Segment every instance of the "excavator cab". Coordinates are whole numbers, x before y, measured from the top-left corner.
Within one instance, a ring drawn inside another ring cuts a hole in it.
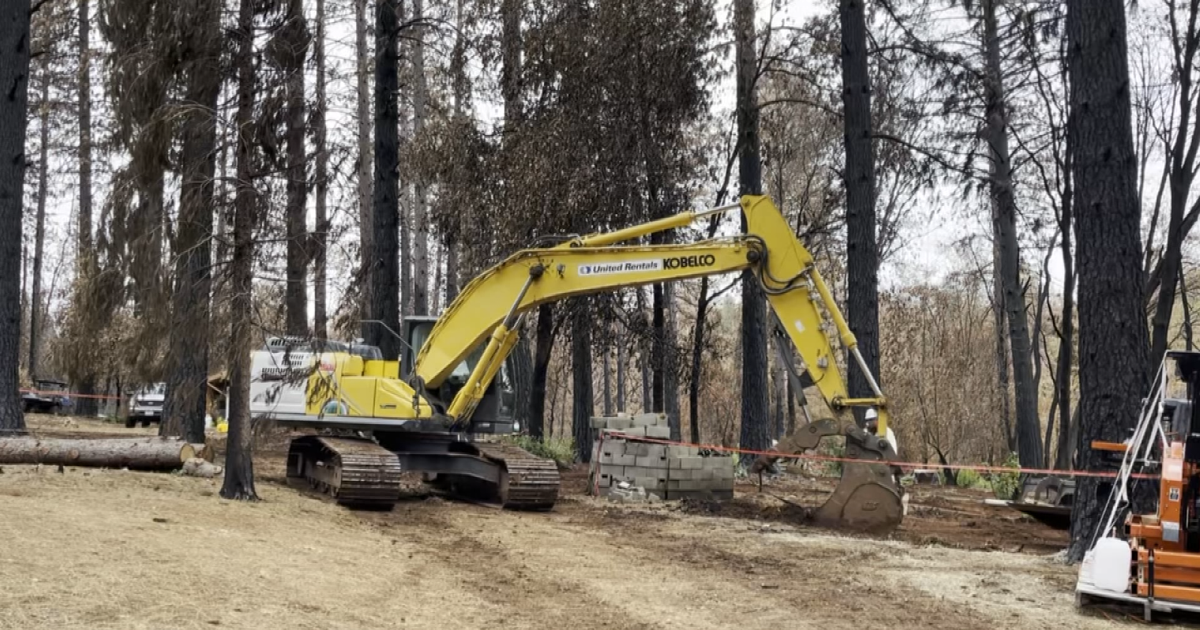
[[[519,423],[515,416],[515,391],[511,377],[510,360],[505,360],[493,381],[488,384],[481,401],[471,418],[469,433],[482,434],[509,434],[519,430]],[[403,318],[402,333],[406,343],[402,353],[400,371],[402,380],[408,380],[414,369],[416,358],[429,337],[438,318],[433,316],[409,316]],[[473,350],[430,395],[440,403],[447,404],[454,399],[465,384],[482,357],[486,343]]]

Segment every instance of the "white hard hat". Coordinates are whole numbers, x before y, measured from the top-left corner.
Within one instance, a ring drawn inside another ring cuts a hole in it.
[[[869,408],[865,413],[865,419],[869,421],[877,419],[878,416],[877,411],[873,408]]]

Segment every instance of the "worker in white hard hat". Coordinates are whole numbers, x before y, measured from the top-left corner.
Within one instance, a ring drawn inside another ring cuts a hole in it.
[[[868,408],[865,414],[866,426],[866,430],[873,435],[877,434],[878,426],[878,412],[873,408]],[[897,455],[899,454],[898,443],[891,427],[887,427],[885,437]]]

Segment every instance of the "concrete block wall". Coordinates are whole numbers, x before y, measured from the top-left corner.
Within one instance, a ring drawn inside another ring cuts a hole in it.
[[[734,457],[704,452],[695,447],[659,444],[640,441],[636,437],[655,437],[666,432],[662,439],[669,435],[664,414],[643,414],[635,416],[596,417],[592,419],[592,426],[599,434],[593,448],[591,470],[592,487],[598,487],[600,495],[605,495],[622,481],[641,487],[647,492],[665,500],[696,498],[727,500],[732,498],[734,482]]]

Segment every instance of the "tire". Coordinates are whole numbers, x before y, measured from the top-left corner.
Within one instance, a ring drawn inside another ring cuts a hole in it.
[[[136,419],[131,416],[125,419],[125,428],[134,428],[137,423]]]
[[[151,424],[151,420],[147,419],[143,419],[141,422],[141,427],[145,428],[150,426]]]

